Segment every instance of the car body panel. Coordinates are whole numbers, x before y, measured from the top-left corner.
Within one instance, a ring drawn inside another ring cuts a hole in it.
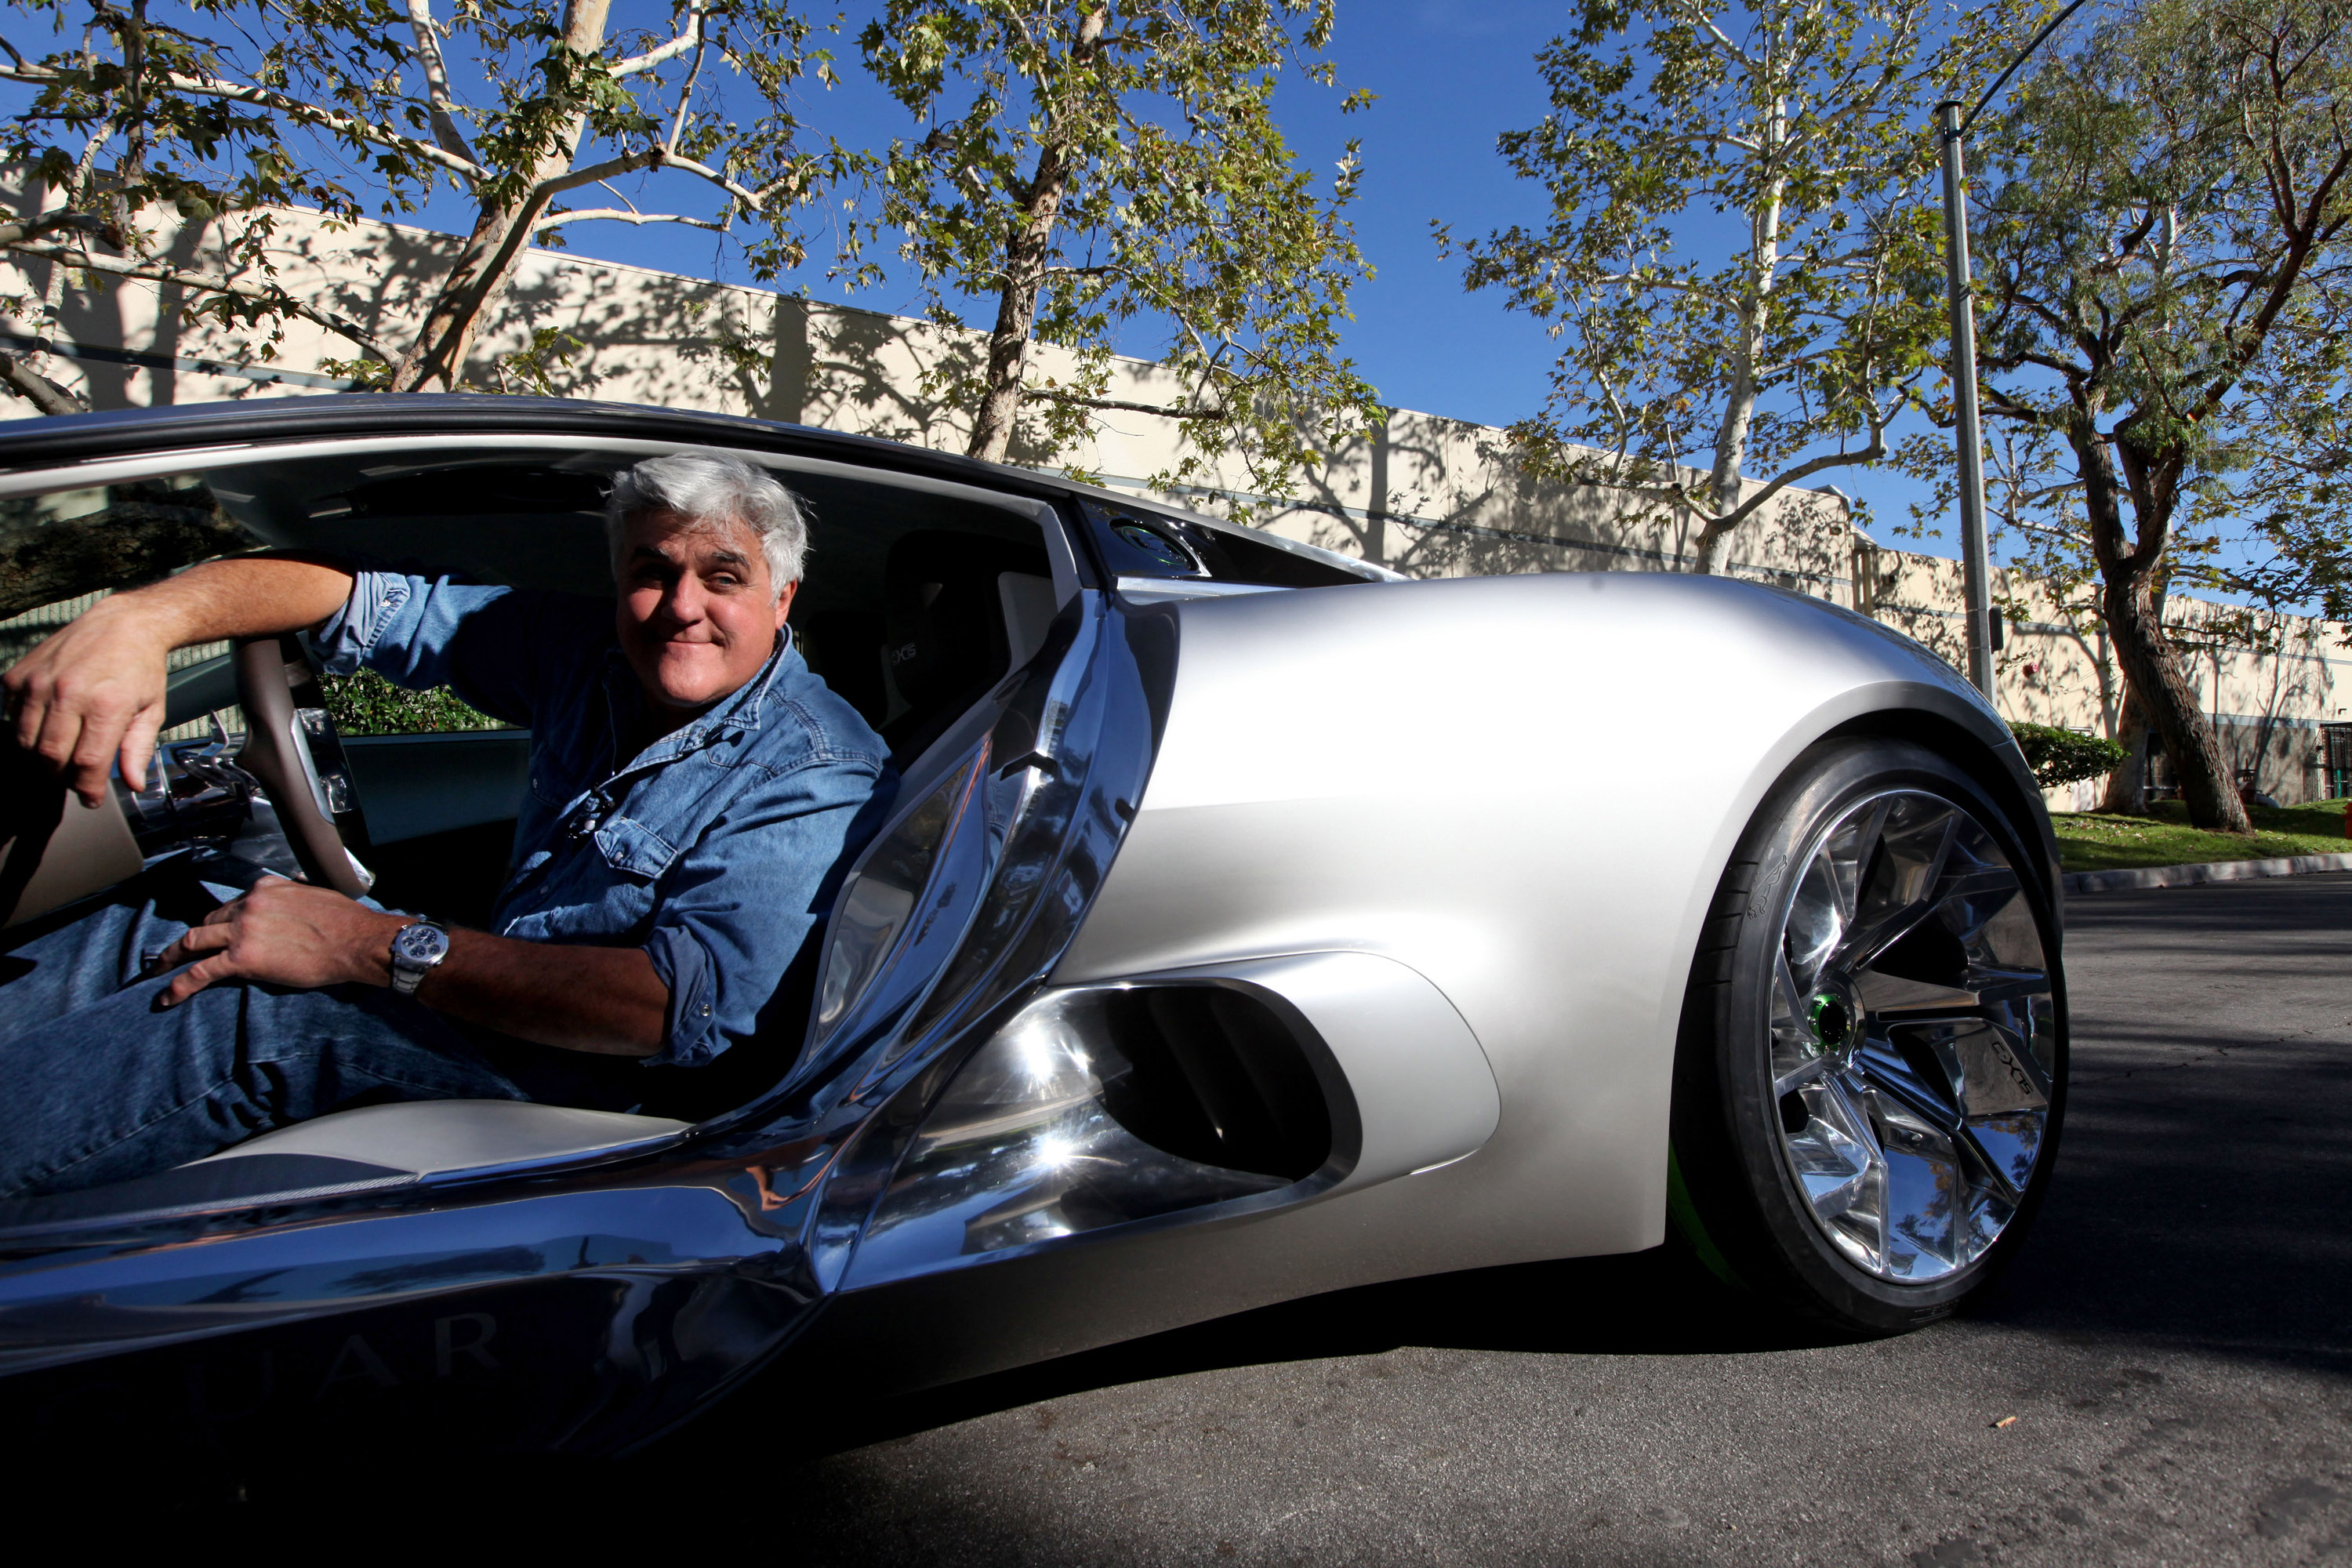
[[[1181,651],[1165,735],[1138,816],[1090,916],[1053,977],[1057,986],[1115,984],[1165,974],[1238,974],[1339,950],[1377,955],[1427,977],[1472,1032],[1499,1089],[1498,1125],[1470,1156],[1360,1190],[1338,1186],[1274,1212],[1236,1209],[1180,1226],[1102,1235],[960,1272],[844,1290],[811,1329],[810,1356],[879,1367],[888,1387],[922,1387],[1301,1296],[1421,1274],[1654,1247],[1664,1231],[1669,1090],[1678,1014],[1700,923],[1738,840],[1764,795],[1810,745],[1858,724],[1925,719],[1977,745],[1976,759],[2039,837],[2037,874],[2054,895],[2056,853],[2030,775],[2005,728],[1954,670],[1908,639],[1821,602],[1730,581],[1643,574],[1561,574],[1176,601]],[[1656,740],[1661,713],[1675,714],[1677,732],[1662,752]]]

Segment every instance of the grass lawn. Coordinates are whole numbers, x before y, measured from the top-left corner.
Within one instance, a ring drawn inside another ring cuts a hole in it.
[[[2155,803],[2151,817],[2053,813],[2052,817],[2065,871],[2084,871],[2352,852],[2352,841],[2345,837],[2345,801],[2334,800],[2275,809],[2252,808],[2249,813],[2256,831],[2248,837],[2197,830],[2188,826],[2185,807],[2177,801]]]

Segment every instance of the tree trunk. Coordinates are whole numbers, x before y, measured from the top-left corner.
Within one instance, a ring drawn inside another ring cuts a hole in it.
[[[2136,528],[2127,543],[2121,513],[2123,489],[2106,438],[2095,429],[2093,408],[2085,406],[2063,432],[2075,456],[2093,550],[2102,574],[2102,614],[2126,679],[2128,695],[2137,698],[2177,772],[2192,826],[2210,831],[2251,832],[2252,828],[2219,749],[2218,741],[2163,630],[2161,592],[2174,486],[2147,482],[2156,467],[2128,448],[2125,456],[2137,479],[2131,489]]]
[[[2107,580],[2103,594],[2103,611],[2132,691],[2143,698],[2151,731],[2160,739],[2176,769],[2192,825],[2209,830],[2250,833],[2251,826],[2221,754],[2215,733],[2162,631],[2160,614],[2149,591],[2148,574],[2127,571]]]
[[[210,506],[180,506],[138,495],[136,486],[131,496],[106,502],[97,511],[40,526],[0,531],[0,616],[12,616],[101,590],[120,590],[159,580],[184,566],[226,553],[253,548],[258,542],[232,517]]]
[[[2126,681],[2125,697],[2117,724],[2117,739],[2128,753],[2126,761],[2108,774],[2097,810],[2104,814],[2146,816],[2146,795],[2149,732],[2145,706],[2137,700],[2135,689]]]
[[[1021,404],[1037,306],[1051,253],[1051,237],[1071,175],[1059,124],[1050,122],[1034,173],[1022,197],[1017,222],[1008,227],[1005,282],[1001,289],[999,315],[992,331],[982,396],[974,414],[967,456],[991,462],[1006,461]],[[1085,70],[1098,52],[1108,13],[1105,6],[1084,15],[1069,57],[1074,72]]]
[[[1710,518],[1703,524],[1695,549],[1691,571],[1692,574],[1709,575],[1720,574],[1732,527],[1719,519]]]
[[[429,311],[386,386],[389,391],[456,391],[462,385],[466,363],[484,313],[509,282],[545,203],[540,185],[570,171],[584,124],[584,115],[575,115],[557,147],[541,158],[520,194],[484,203],[478,221],[450,268]],[[567,0],[562,47],[581,57],[593,54],[603,47],[611,0]]]
[[[1739,505],[1745,456],[1759,395],[1752,367],[1760,347],[1761,297],[1769,279],[1759,280],[1752,290],[1740,324],[1741,341],[1736,352],[1736,365],[1716,437],[1714,461],[1707,482],[1708,513],[1696,543],[1691,573],[1708,576],[1720,573],[1732,525],[1723,519]]]
[[[1707,489],[1712,515],[1701,530],[1691,568],[1693,574],[1712,575],[1720,573],[1733,525],[1722,519],[1739,506],[1745,461],[1759,396],[1757,366],[1764,352],[1766,319],[1777,273],[1785,181],[1778,176],[1769,181],[1751,218],[1748,289],[1739,309],[1739,337],[1723,416],[1718,426]],[[1758,161],[1767,167],[1776,163],[1786,139],[1785,103],[1776,95],[1773,110],[1768,121]]]
[[[1005,461],[1023,395],[1024,376],[1053,229],[1066,184],[1067,172],[1056,150],[1050,146],[1042,152],[1019,225],[1009,237],[1005,283],[1000,290],[1000,311],[991,336],[982,395],[975,414],[967,455],[986,462]]]
[[[2137,698],[2128,679],[2124,680],[2124,698],[2117,715],[2116,738],[2129,753],[2127,761],[2109,775],[2098,809],[2105,814],[2148,816],[2147,792],[2152,776],[2152,735],[2146,704]],[[2158,573],[2150,595],[2159,626],[2168,592],[2168,574]]]

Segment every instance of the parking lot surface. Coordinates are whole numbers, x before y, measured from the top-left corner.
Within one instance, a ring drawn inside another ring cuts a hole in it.
[[[1325,1296],[877,1407],[790,1408],[791,1391],[758,1385],[639,1461],[677,1489],[743,1496],[750,1468],[782,1507],[789,1557],[824,1563],[2293,1563],[2352,1558],[2352,876],[2328,876],[2075,899],[2069,912],[2075,1089],[2057,1178],[2032,1245],[1981,1310],[1895,1342],[1812,1343],[1757,1323],[1752,1309],[1664,1253],[1451,1276]]]

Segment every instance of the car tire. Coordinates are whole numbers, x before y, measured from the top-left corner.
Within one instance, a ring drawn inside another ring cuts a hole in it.
[[[1744,835],[1710,907],[1686,993],[1676,1059],[1671,1184],[1675,1223],[1701,1258],[1735,1282],[1844,1333],[1893,1334],[1945,1316],[1994,1277],[2016,1252],[2047,1187],[2063,1111],[2067,1063],[2065,1003],[2055,914],[2015,816],[1961,769],[1919,744],[1844,738],[1812,747],[1770,792]]]

